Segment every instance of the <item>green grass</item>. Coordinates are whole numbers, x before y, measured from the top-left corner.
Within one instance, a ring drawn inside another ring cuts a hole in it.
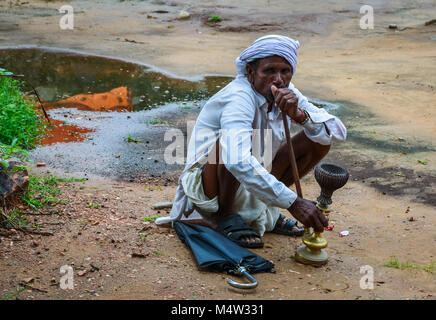
[[[48,176],[40,177],[29,175],[29,185],[27,190],[22,197],[23,202],[36,211],[46,206],[50,206],[61,203],[65,205],[66,201],[61,200],[57,197],[62,194],[61,190],[58,187],[60,182],[68,183],[73,182],[82,182],[86,180],[83,178],[64,178],[56,177],[52,175]],[[14,228],[17,226],[24,229],[29,227],[29,226],[36,230],[40,228],[41,224],[33,224],[29,221],[27,216],[16,208],[7,211],[7,218],[3,216],[0,216],[0,227],[7,228]]]
[[[58,178],[53,176],[39,177],[29,175],[29,185],[28,189],[22,199],[28,205],[35,210],[43,207],[49,205],[54,205],[60,203],[64,203],[56,197],[61,194],[61,190],[57,188],[59,182]]]
[[[401,262],[395,257],[391,257],[389,261],[384,264],[385,267],[395,268],[397,269],[404,270],[408,269],[423,270],[429,273],[434,274],[436,271],[436,266],[434,262],[432,260],[428,266],[424,266],[419,264],[414,263],[410,261]]]
[[[159,191],[163,191],[163,188],[160,186],[150,187],[152,186],[145,186],[144,189],[149,191],[153,191],[155,190]]]
[[[75,182],[83,182],[87,179],[83,178],[62,178],[51,175],[47,176],[40,177],[29,175],[29,185],[28,189],[22,198],[25,203],[35,210],[39,209],[45,206],[51,206],[60,203],[65,204],[66,202],[59,199],[58,197],[62,192],[58,187],[60,182],[68,183]]]
[[[143,221],[154,221],[162,216],[157,215],[155,216],[147,217],[143,218]]]
[[[93,202],[87,204],[88,209],[89,208],[98,209],[102,206],[101,205],[97,203],[91,203]]]
[[[215,15],[209,15],[209,17],[208,21],[216,23],[223,21],[223,18],[219,17],[221,16]]]
[[[17,296],[27,289],[31,289],[27,286],[15,292],[14,291],[18,289],[19,285],[17,285],[17,286],[8,292],[8,293],[1,299],[5,301],[13,298]]]
[[[129,134],[126,140],[127,140],[127,142],[141,143],[144,141],[133,137]]]
[[[32,101],[22,96],[23,82],[4,76],[0,76],[0,143],[28,149],[35,147],[38,138],[44,131],[47,125],[43,123],[41,116],[34,107]],[[0,75],[12,74],[4,69],[0,68]]]
[[[10,229],[10,228],[14,228],[17,226],[21,228],[27,228],[27,227],[29,223],[27,216],[22,213],[16,208],[12,210],[8,211],[8,218],[10,219],[6,219],[4,216],[0,216],[0,225],[5,228]]]
[[[85,182],[86,180],[86,178],[78,178],[73,177],[69,178],[58,178],[57,177],[58,181],[67,183],[76,182]]]
[[[158,118],[154,118],[152,119],[147,121],[149,124],[154,125],[162,124],[166,124],[166,121],[163,120]]]
[[[154,252],[155,256],[159,256],[157,257],[162,256],[163,256],[163,252],[162,254],[161,252],[157,250],[155,251]]]

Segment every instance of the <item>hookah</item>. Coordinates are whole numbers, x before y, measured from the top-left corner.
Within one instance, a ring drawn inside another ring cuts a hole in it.
[[[349,179],[349,173],[345,168],[332,163],[320,163],[315,167],[314,174],[315,178],[321,189],[320,194],[317,199],[317,207],[325,214],[332,202],[332,196],[333,192],[343,187]],[[314,232],[309,228],[305,227],[305,232],[302,240],[304,244],[297,248],[295,256],[295,260],[301,263],[310,265],[319,266],[326,264],[328,260],[328,254],[324,249],[328,246],[328,241],[322,236],[322,232]]]
[[[320,195],[317,199],[317,206],[325,215],[328,208],[332,203],[331,199],[333,192],[343,187],[349,179],[349,173],[344,167],[331,163],[319,163],[315,168],[314,172],[315,178],[321,189]],[[316,266],[321,266],[327,263],[328,259],[328,254],[324,249],[328,246],[328,241],[322,236],[322,232],[313,232],[311,228],[305,227],[305,231],[302,240],[304,244],[297,248],[295,256],[295,261],[305,264]],[[283,116],[283,121],[289,154],[289,159],[298,196],[303,198],[296,161],[291,139],[287,117]]]

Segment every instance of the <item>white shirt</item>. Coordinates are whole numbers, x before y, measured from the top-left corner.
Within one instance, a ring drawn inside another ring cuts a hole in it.
[[[226,167],[247,190],[266,204],[283,208],[289,208],[297,197],[295,193],[269,173],[266,168],[270,168],[273,160],[278,150],[286,141],[281,110],[275,106],[268,112],[268,104],[265,98],[254,89],[245,76],[237,76],[233,81],[209,99],[202,109],[196,121],[188,146],[186,166],[181,176],[192,166],[197,163],[216,159],[213,155],[208,159],[207,156],[215,145],[219,137],[221,154]],[[306,136],[313,141],[327,146],[336,141],[340,142],[346,139],[346,128],[338,118],[324,110],[315,106],[290,83],[289,88],[298,96],[298,107],[307,111],[312,119],[303,126]],[[185,195],[179,179],[179,183],[170,216],[171,219],[165,218],[158,219],[155,223],[160,224],[180,219],[183,214],[188,215],[194,210]],[[190,215],[190,219],[198,219],[202,217],[198,213]],[[291,121],[287,117],[290,126],[298,123]],[[330,135],[325,129],[323,123],[328,127]]]

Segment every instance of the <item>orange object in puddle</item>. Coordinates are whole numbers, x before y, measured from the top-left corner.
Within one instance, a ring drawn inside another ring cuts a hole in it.
[[[50,108],[77,108],[78,110],[91,111],[133,111],[131,91],[129,87],[119,87],[103,93],[87,94],[81,94],[75,95],[63,100],[49,103],[45,101],[44,106]]]
[[[63,124],[66,122],[58,120],[50,119],[51,125],[47,130],[47,136],[43,137],[39,142],[40,145],[51,145],[57,143],[79,142],[83,141],[86,137],[87,133],[94,132],[94,130],[87,128],[79,127],[75,125]]]

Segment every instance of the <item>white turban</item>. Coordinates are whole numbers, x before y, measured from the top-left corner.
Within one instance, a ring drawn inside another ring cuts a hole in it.
[[[297,60],[298,50],[300,46],[299,42],[288,37],[279,35],[268,35],[260,38],[255,41],[246,49],[245,49],[235,61],[238,75],[246,75],[246,64],[254,60],[275,55],[283,57],[291,64],[293,73],[295,75]]]

